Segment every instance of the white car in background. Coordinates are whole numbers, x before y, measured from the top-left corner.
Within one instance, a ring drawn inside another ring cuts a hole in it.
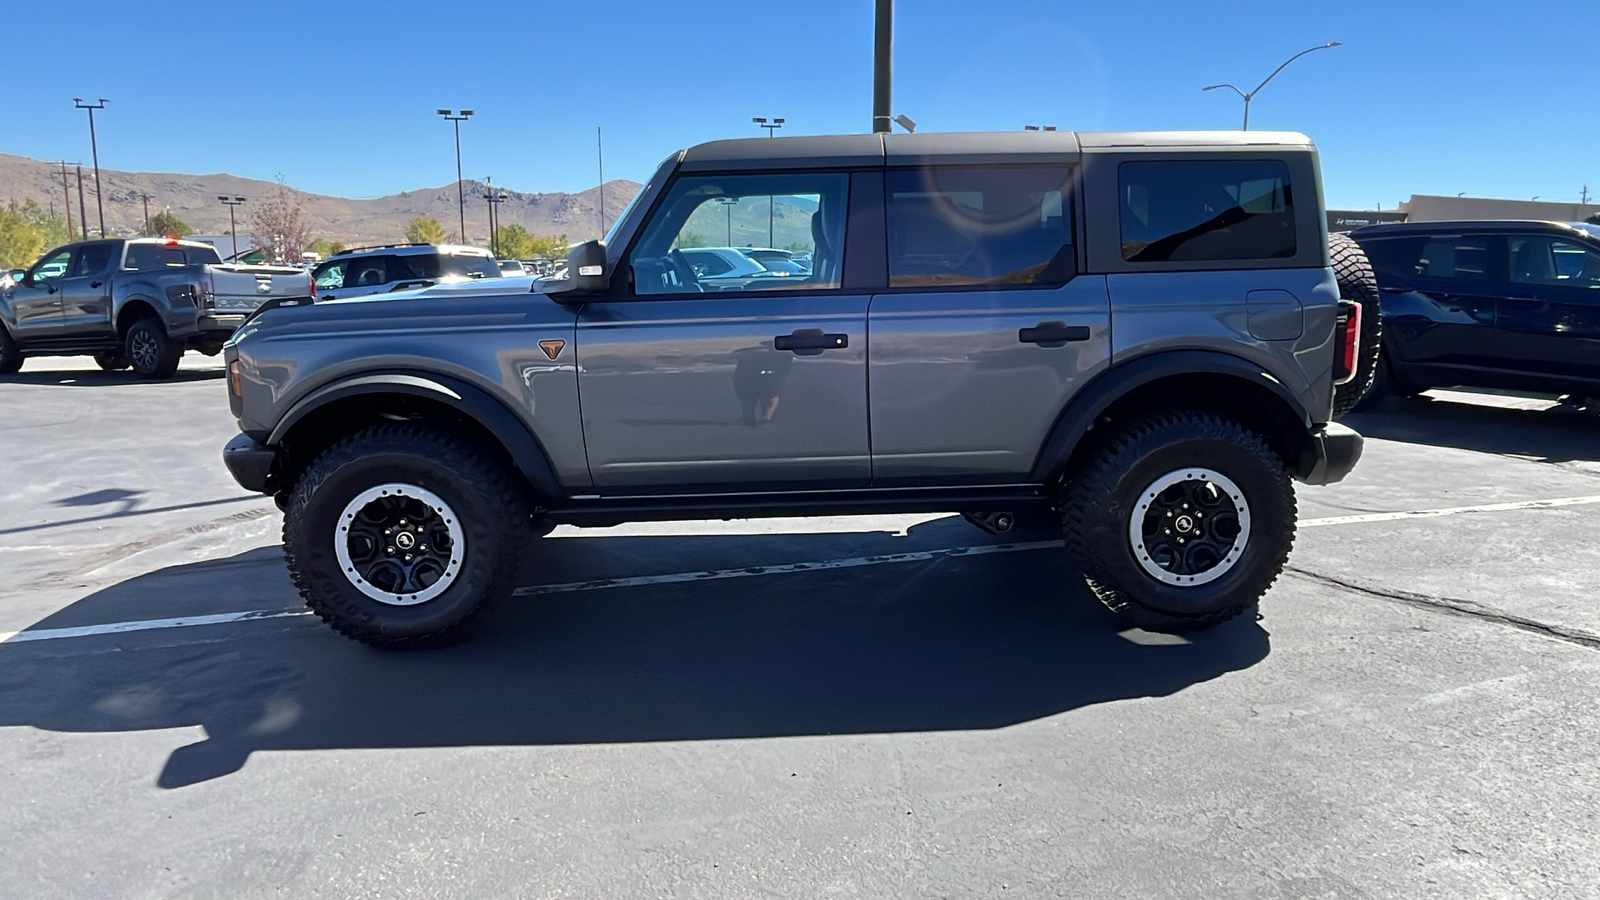
[[[319,301],[332,300],[425,287],[444,282],[503,277],[501,267],[487,249],[462,245],[402,244],[359,248],[342,252],[319,264],[312,272]]]
[[[796,273],[792,266],[779,270],[770,269],[762,263],[752,258],[739,248],[727,247],[697,247],[678,250],[694,271],[696,280],[704,290],[738,289],[753,280],[795,277]]]

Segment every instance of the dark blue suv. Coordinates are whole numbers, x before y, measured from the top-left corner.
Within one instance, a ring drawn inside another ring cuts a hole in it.
[[[1382,362],[1374,386],[1360,405],[1370,405],[1386,394],[1411,395],[1430,388],[1460,385],[1600,398],[1600,225],[1545,222],[1477,221],[1373,225],[1350,232],[1372,261],[1382,296]]]

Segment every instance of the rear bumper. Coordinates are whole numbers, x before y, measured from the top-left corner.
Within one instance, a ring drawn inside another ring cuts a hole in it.
[[[1310,434],[1310,445],[1302,459],[1298,478],[1308,485],[1322,485],[1335,483],[1342,480],[1355,466],[1361,457],[1364,444],[1363,436],[1352,429],[1337,423],[1328,423],[1320,429]]]
[[[264,444],[248,435],[240,433],[226,445],[223,452],[224,462],[236,482],[246,489],[254,492],[271,494],[275,492],[276,470],[278,455],[277,450]]]
[[[236,313],[201,315],[197,321],[197,331],[202,335],[226,337],[238,329],[246,320],[248,316],[245,312]]]

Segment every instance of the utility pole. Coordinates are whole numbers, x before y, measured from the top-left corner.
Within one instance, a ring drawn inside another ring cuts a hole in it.
[[[489,212],[491,253],[498,259],[500,255],[498,244],[498,205],[509,198],[509,194],[503,190],[496,190],[492,184],[492,176],[486,176],[485,180],[486,190],[481,196],[487,201]]]
[[[80,227],[82,236],[82,240],[88,241],[88,235],[86,209],[84,193],[81,163],[76,164],[76,176],[80,210]]]
[[[107,98],[99,98],[97,103],[90,104],[85,102],[80,98],[74,98],[75,106],[88,111],[95,180],[100,235],[103,239],[106,235],[103,211],[103,204],[94,120],[94,110],[104,108],[107,102]]]
[[[457,113],[449,109],[438,109],[437,113],[447,120],[453,121],[455,128],[455,135],[456,157],[458,173],[458,206],[460,230],[459,239],[462,243],[466,243],[464,208],[464,190],[462,172],[459,126],[461,122],[465,121],[474,115],[474,111],[469,109],[462,109]]]
[[[144,235],[150,235],[150,219],[148,209],[148,204],[150,197],[148,193],[140,191],[140,194],[143,205],[144,229]]]
[[[1588,205],[1588,194],[1587,187],[1585,184],[1582,189],[1581,200],[1581,205]]]
[[[872,127],[873,133],[889,133],[892,129],[891,111],[892,73],[892,26],[893,0],[876,0],[874,58],[874,81]]]
[[[70,163],[63,160],[59,161],[60,171],[64,193],[64,207],[69,241],[74,233],[71,210],[71,185],[66,166],[71,165],[81,165],[76,163]]]
[[[233,260],[238,256],[237,235],[235,220],[235,208],[245,202],[246,198],[242,196],[219,195],[218,200],[229,207],[230,231],[232,243],[232,254],[228,259]]]
[[[600,185],[599,200],[600,234],[602,238],[608,233],[605,220],[604,201],[604,189],[605,183],[603,169],[603,136],[601,127],[597,125],[597,149]]]

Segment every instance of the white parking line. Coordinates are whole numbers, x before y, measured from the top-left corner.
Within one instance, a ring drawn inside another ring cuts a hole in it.
[[[522,587],[513,592],[519,596],[535,596],[605,589],[766,576],[1039,550],[1061,547],[1059,540],[975,546],[778,565],[677,573]],[[109,624],[0,633],[0,643],[14,643],[239,622],[310,615],[310,610],[260,610],[234,613],[120,622]],[[1448,516],[1473,513],[1555,508],[1600,504],[1600,495],[1501,503],[1428,510],[1334,516],[1301,520],[1299,527],[1305,528]]]

